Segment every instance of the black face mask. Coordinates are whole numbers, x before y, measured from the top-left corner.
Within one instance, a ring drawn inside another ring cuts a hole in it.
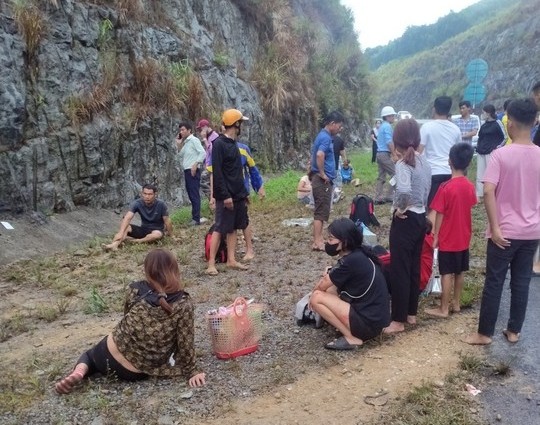
[[[329,244],[327,241],[325,244],[325,252],[330,256],[334,256],[338,255],[341,250],[339,249],[338,248],[339,242],[334,244]]]

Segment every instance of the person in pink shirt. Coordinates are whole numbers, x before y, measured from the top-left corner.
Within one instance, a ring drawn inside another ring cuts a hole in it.
[[[509,320],[503,334],[510,343],[516,343],[519,339],[526,312],[533,258],[540,236],[540,148],[531,142],[531,130],[536,119],[537,107],[532,99],[519,99],[511,102],[507,109],[508,121],[508,134],[514,142],[494,151],[483,178],[484,186],[484,201],[489,223],[486,233],[488,239],[486,259],[486,277],[482,296],[478,328],[477,332],[465,337],[464,342],[476,345],[486,345],[491,343],[494,333],[506,274],[510,265],[510,283],[511,295]]]

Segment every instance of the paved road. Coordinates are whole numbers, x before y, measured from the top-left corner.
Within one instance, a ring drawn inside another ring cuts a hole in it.
[[[490,380],[490,385],[482,389],[481,400],[485,407],[485,417],[491,424],[540,425],[540,277],[533,277],[530,284],[529,300],[526,319],[521,335],[520,341],[514,345],[508,343],[500,331],[506,327],[509,311],[510,292],[507,280],[503,295],[494,341],[486,350],[489,361],[493,364],[510,364],[510,375],[505,377],[497,377]]]

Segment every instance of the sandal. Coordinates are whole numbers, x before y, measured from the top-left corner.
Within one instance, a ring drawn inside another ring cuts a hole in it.
[[[332,350],[341,351],[346,351],[355,350],[361,347],[364,344],[350,344],[346,339],[344,336],[341,337],[325,345],[325,348]]]

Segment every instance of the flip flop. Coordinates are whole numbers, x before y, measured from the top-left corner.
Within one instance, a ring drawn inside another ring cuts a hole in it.
[[[326,344],[325,347],[327,349],[339,351],[346,351],[355,350],[361,347],[364,344],[351,344],[347,341],[345,337],[341,337],[331,342]]]
[[[518,342],[520,337],[520,333],[516,333],[509,331],[506,329],[505,328],[502,332],[503,334],[506,338],[509,343],[514,344]],[[515,340],[511,340],[510,337],[515,338],[516,338]],[[513,335],[510,335],[511,334]]]

